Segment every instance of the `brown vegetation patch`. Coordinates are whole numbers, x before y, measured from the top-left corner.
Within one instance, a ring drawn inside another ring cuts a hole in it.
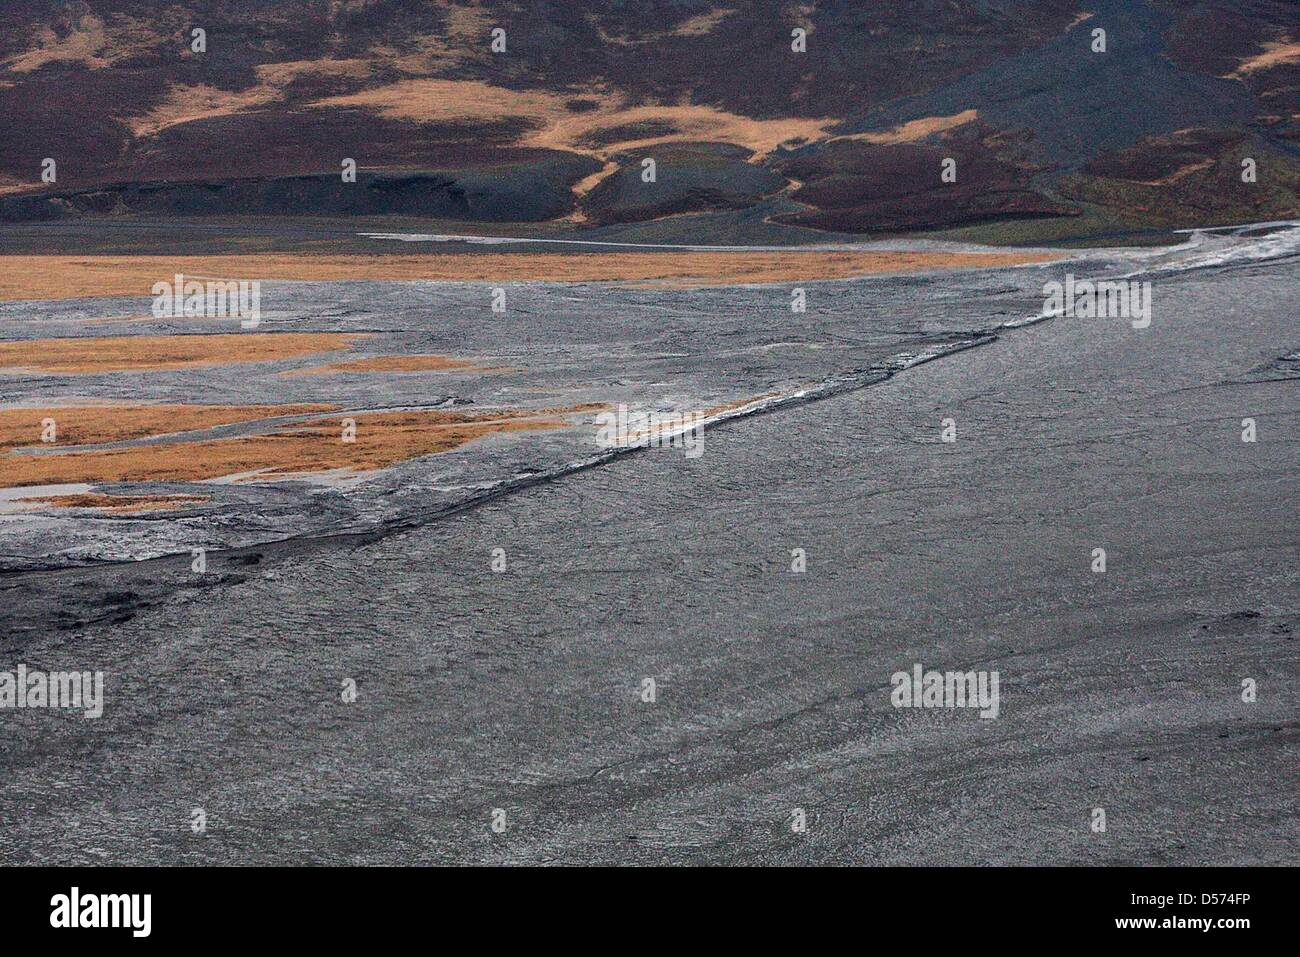
[[[147,113],[127,120],[132,133],[136,137],[150,136],[170,126],[213,117],[233,114],[260,106],[279,98],[281,91],[268,85],[257,85],[241,91],[225,90],[203,84],[191,85],[177,84],[170,88],[166,96]]]
[[[908,143],[973,122],[979,117],[976,109],[969,109],[949,116],[939,116],[916,119],[884,131],[852,134],[832,138],[836,140],[852,140],[878,144],[889,144]]]
[[[0,341],[0,370],[33,370],[50,373],[97,373],[134,370],[163,370],[198,366],[272,361],[344,349],[365,335],[330,333],[250,333],[239,334],[91,337],[11,341]]]
[[[36,496],[16,499],[15,502],[38,504],[61,508],[92,508],[117,513],[149,512],[174,509],[209,501],[209,497],[186,495],[123,496],[95,493],[82,493],[65,495]]]
[[[599,170],[583,178],[573,185],[571,190],[575,197],[581,198],[589,193],[604,180],[618,171],[620,167],[617,162],[609,161]],[[581,217],[579,211],[574,218]]]
[[[1048,261],[1059,258],[1053,254],[1035,253],[843,252],[822,252],[796,253],[707,253],[685,254],[683,261],[668,268],[645,268],[646,275],[632,278],[651,284],[663,284],[678,287],[844,279],[877,273],[912,272],[935,269],[993,268]]]
[[[475,61],[485,61],[491,56],[486,47],[491,27],[496,25],[492,11],[480,7],[451,4],[443,9],[443,33],[415,34],[401,40],[401,51],[386,43],[373,43],[367,51],[367,56],[378,70],[424,76],[436,72],[452,70]]]
[[[982,268],[1036,262],[1052,257],[1032,253],[860,252],[791,251],[737,252],[498,253],[466,254],[309,255],[289,253],[171,258],[159,256],[0,256],[0,300],[77,298],[82,296],[143,295],[158,278],[179,272],[241,279],[270,278],[312,281],[367,280],[402,280],[528,282],[660,281],[707,285],[843,278],[873,273],[942,268]],[[282,349],[298,339],[318,339],[321,345],[299,347],[305,352],[343,348],[350,337],[332,334],[283,334],[268,335],[190,336],[151,337],[162,340],[283,340]],[[242,349],[229,348],[238,361],[249,361]],[[26,360],[34,346],[17,343]],[[75,342],[131,341],[79,339]]]
[[[670,31],[670,35],[680,37],[699,37],[711,34],[721,22],[737,11],[727,8],[715,8],[705,13],[696,15],[678,24]]]
[[[389,119],[443,123],[454,121],[525,118],[534,129],[519,141],[520,146],[567,150],[605,159],[609,153],[670,141],[721,141],[740,145],[759,155],[766,155],[784,142],[822,138],[826,129],[839,121],[832,118],[798,118],[756,119],[709,106],[687,104],[629,106],[618,94],[595,93],[595,107],[579,113],[571,112],[569,97],[538,90],[512,90],[479,81],[427,78],[404,80],[370,90],[322,99],[309,105],[316,107],[358,107],[370,109]],[[675,132],[658,136],[608,142],[605,150],[592,150],[587,144],[605,140],[600,131],[621,127],[634,127],[650,123],[671,127]]]
[[[3,65],[13,73],[28,73],[52,63],[75,63],[87,69],[98,70],[148,49],[160,39],[147,23],[124,16],[117,16],[112,27],[107,26],[100,17],[87,13],[69,24],[69,28],[61,34],[48,26],[42,26],[33,38],[35,44],[32,48],[5,61]]]
[[[1228,76],[1239,77],[1291,63],[1300,63],[1300,44],[1287,37],[1280,42],[1266,42],[1262,44],[1262,52],[1242,60],[1237,69]]]
[[[124,449],[41,455],[11,453],[5,459],[0,484],[7,487],[51,484],[153,481],[199,481],[246,474],[251,479],[276,479],[295,474],[335,471],[367,472],[426,455],[449,451],[488,434],[558,429],[569,424],[562,416],[602,408],[594,404],[551,409],[468,412],[433,410],[364,413],[315,421],[305,426],[285,426],[275,433],[248,437],[140,446]],[[343,441],[346,419],[355,423],[355,442]]]
[[[1146,137],[1133,146],[1097,156],[1084,165],[1083,170],[1087,174],[1152,186],[1169,185],[1194,173],[1214,166],[1217,156],[1227,149],[1235,146],[1245,138],[1239,131],[1190,128],[1165,135]]]
[[[260,80],[273,87],[284,87],[303,77],[342,77],[356,79],[363,79],[371,75],[373,65],[370,61],[363,59],[318,59],[314,60],[286,61],[258,65],[255,70]]]
[[[817,153],[790,157],[780,164],[781,174],[802,184],[790,198],[810,208],[771,216],[772,221],[846,232],[902,232],[953,227],[997,220],[1078,215],[1079,210],[1039,193],[1030,183],[1036,168],[1001,159],[989,130],[976,121],[949,128],[942,143],[835,141]],[[959,183],[943,183],[939,174],[943,159],[952,156],[962,171]]]
[[[1141,185],[1152,186],[1165,186],[1170,185],[1194,173],[1213,167],[1216,162],[1216,158],[1210,157],[1180,167],[1174,170],[1167,175],[1155,179],[1135,181]]]
[[[587,19],[602,42],[619,46],[636,46],[658,42],[671,37],[691,38],[709,36],[723,20],[737,11],[733,9],[721,8],[714,8],[704,13],[695,15],[684,20],[667,30],[642,32],[634,36],[610,33],[601,27],[599,15],[588,14]]]
[[[1232,130],[1183,130],[1170,135],[1144,138],[1131,148],[1101,155],[1084,166],[1079,177],[1066,177],[1055,187],[1060,194],[1076,201],[1106,206],[1125,221],[1146,228],[1162,224],[1177,228],[1220,225],[1226,222],[1260,222],[1295,218],[1300,190],[1300,163],[1260,141]],[[1254,156],[1270,172],[1256,183],[1241,182],[1241,161],[1244,156]]]
[[[290,85],[302,78],[337,78],[364,79],[370,75],[372,67],[369,61],[357,59],[320,59],[322,60],[286,61],[259,65],[254,68],[259,82],[243,90],[227,90],[204,84],[175,84],[168,89],[167,94],[146,113],[129,119],[128,124],[135,138],[151,136],[171,126],[249,111],[285,99]]]
[[[0,450],[24,447],[68,446],[100,444],[202,429],[281,416],[331,412],[336,406],[320,404],[228,406],[214,405],[132,405],[25,407],[0,409]],[[46,418],[54,420],[56,441],[51,443],[42,442],[43,422]]]

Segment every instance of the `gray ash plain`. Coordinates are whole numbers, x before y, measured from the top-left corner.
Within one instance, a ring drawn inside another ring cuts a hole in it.
[[[360,527],[212,554],[207,575],[192,575],[187,556],[4,575],[0,662],[106,672],[104,717],[11,710],[0,743],[0,858],[9,863],[433,863],[1296,864],[1300,851],[1294,808],[1300,584],[1297,580],[1297,396],[1288,363],[1296,348],[1294,254],[1252,263],[1226,246],[1141,256],[1156,299],[1151,328],[1137,331],[1121,320],[1051,319],[876,383],[708,429],[700,459],[669,449],[637,451],[434,519]],[[602,328],[589,316],[539,333],[532,348],[560,352],[597,397],[678,395],[698,403],[724,374],[742,392],[857,371],[921,343],[1032,316],[1046,269],[817,285],[807,326],[819,339],[786,349],[788,301],[778,290],[684,292],[680,319],[661,291],[620,290]],[[1003,678],[1000,718],[983,722],[974,712],[891,708],[889,675],[919,662],[928,668],[997,669]],[[399,290],[297,289],[335,304],[352,291],[368,304],[356,323],[443,352],[442,327],[412,333]],[[468,341],[471,353],[510,358],[488,324],[445,309],[446,341]],[[542,324],[562,312],[546,304],[583,290],[529,286],[514,301]],[[483,290],[429,287],[407,314]],[[546,400],[570,394],[555,362],[545,373]],[[309,299],[285,327],[314,328]],[[1128,252],[1103,264],[1117,275],[1135,267]],[[1090,551],[1107,548],[1106,574],[1090,571]],[[956,419],[958,442],[940,442],[941,420]],[[1107,833],[1089,830],[1094,807],[1107,809]],[[1258,442],[1241,442],[1242,418],[1257,420]],[[654,705],[638,697],[645,676],[659,683]],[[808,811],[807,833],[790,831],[792,809]],[[208,833],[190,831],[192,809],[208,813]],[[793,548],[807,550],[807,572],[790,572]],[[506,549],[507,571],[491,571],[491,549]],[[1242,679],[1258,682],[1258,701],[1241,701]],[[490,830],[493,808],[507,811],[505,833]],[[857,297],[855,310],[826,303],[822,296]],[[339,698],[346,679],[359,687],[355,703]]]

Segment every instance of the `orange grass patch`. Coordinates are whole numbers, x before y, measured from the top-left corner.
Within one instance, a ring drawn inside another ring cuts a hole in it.
[[[597,108],[575,115],[567,105],[572,96],[540,90],[514,90],[477,80],[423,78],[402,80],[372,89],[326,98],[309,104],[314,107],[367,108],[388,119],[439,123],[516,117],[526,119],[534,129],[517,141],[520,146],[557,149],[603,157],[619,151],[672,141],[723,141],[744,146],[759,156],[770,153],[783,143],[823,138],[826,129],[840,122],[834,118],[792,118],[756,119],[702,104],[629,105],[620,94],[599,90],[590,91]],[[596,151],[582,146],[601,130],[649,122],[671,124],[676,132],[647,138],[621,140]]]
[[[244,333],[236,334],[94,337],[0,341],[0,369],[34,370],[53,373],[94,373],[133,370],[160,370],[212,365],[271,361],[345,349],[365,334],[311,333]]]
[[[21,503],[41,504],[61,508],[92,508],[119,513],[145,512],[174,509],[209,501],[207,496],[176,495],[154,496],[120,496],[95,493],[27,497],[14,500]]]
[[[23,447],[68,446],[106,443],[181,432],[281,416],[333,411],[336,406],[320,404],[294,405],[222,406],[218,405],[135,405],[29,407],[0,409],[0,450]],[[40,439],[47,419],[54,420],[56,441],[47,444]]]
[[[4,174],[0,174],[0,195],[19,192],[26,190],[38,188],[42,185],[39,181],[33,182],[26,182]],[[0,89],[3,89],[5,85],[0,82]]]
[[[155,481],[199,481],[256,472],[258,479],[337,470],[368,472],[425,455],[449,451],[488,434],[558,429],[569,424],[562,416],[604,407],[591,404],[549,409],[464,412],[434,410],[364,413],[315,421],[305,426],[285,426],[275,433],[248,437],[140,446],[127,449],[32,455],[12,453],[0,459],[0,486],[9,487],[50,484]],[[343,441],[345,419],[355,422],[355,442]]]
[[[1135,181],[1140,185],[1153,186],[1164,186],[1169,185],[1194,173],[1215,166],[1217,159],[1210,157],[1181,167],[1165,177],[1145,181],[1139,180]]]
[[[621,168],[617,162],[609,161],[599,170],[587,176],[575,183],[571,190],[575,196],[581,197],[590,192],[605,179],[617,172]]]
[[[364,60],[321,59],[316,61],[289,61],[258,65],[254,67],[259,83],[241,91],[226,90],[203,84],[173,84],[162,99],[151,106],[149,112],[129,119],[128,124],[135,137],[149,137],[171,126],[254,110],[284,98],[287,87],[301,76],[322,76],[364,78],[371,73],[371,64]]]
[[[885,131],[869,132],[833,137],[832,140],[848,140],[861,141],[877,144],[897,144],[914,142],[930,135],[958,127],[974,121],[979,117],[976,109],[968,109],[953,115],[929,117],[913,120]]]
[[[75,63],[92,70],[103,69],[146,50],[163,39],[150,31],[147,24],[129,17],[115,17],[111,27],[93,13],[84,13],[64,37],[49,27],[42,26],[33,38],[35,45],[22,53],[11,57],[0,65],[15,73],[29,73],[51,63]]]
[[[692,16],[666,31],[641,33],[635,36],[617,35],[611,34],[604,30],[596,17],[588,17],[589,21],[603,42],[623,46],[634,46],[653,43],[668,37],[697,37],[706,36],[714,31],[721,22],[736,11],[732,9],[715,8],[707,12]]]
[[[287,253],[193,257],[132,256],[0,256],[0,300],[63,299],[91,296],[145,295],[157,280],[177,273],[224,276],[233,279],[283,279],[313,281],[368,280],[412,280],[510,282],[547,281],[557,282],[658,281],[690,285],[717,285],[845,278],[880,272],[901,272],[946,268],[984,268],[1040,262],[1056,258],[1049,254],[1014,251],[991,253],[783,250],[779,251],[540,253],[329,255]],[[328,334],[285,334],[259,337],[292,341],[291,336],[329,341]]]
[[[278,98],[281,92],[263,83],[238,92],[225,90],[203,84],[191,85],[177,84],[170,87],[165,97],[145,114],[131,118],[127,123],[135,137],[151,136],[168,127],[211,117],[234,114],[262,106]]]
[[[1292,63],[1300,62],[1300,44],[1287,37],[1279,42],[1266,42],[1261,44],[1263,52],[1242,60],[1238,68],[1227,76],[1231,78],[1239,78],[1257,72]]]

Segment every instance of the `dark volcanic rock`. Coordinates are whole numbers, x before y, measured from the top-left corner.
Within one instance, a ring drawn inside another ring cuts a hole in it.
[[[369,215],[398,214],[478,221],[540,221],[562,216],[573,207],[571,184],[599,166],[588,158],[556,153],[540,162],[444,171],[417,171],[398,173],[359,173],[355,183],[344,183],[339,174],[209,182],[131,183],[65,193],[0,197],[0,220],[38,220],[76,214],[141,214],[182,216],[228,214],[330,214]]]

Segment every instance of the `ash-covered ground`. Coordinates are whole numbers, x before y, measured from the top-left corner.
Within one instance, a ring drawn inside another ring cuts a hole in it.
[[[376,500],[415,488],[418,507],[374,520],[360,504],[318,515],[297,488],[275,488],[288,504],[270,542],[210,555],[207,573],[192,573],[189,555],[4,575],[0,666],[104,671],[103,717],[36,709],[0,711],[0,859],[10,863],[1297,863],[1300,851],[1294,808],[1300,623],[1295,290],[1300,268],[1287,231],[1249,238],[1200,234],[1185,250],[1093,253],[1088,263],[816,285],[797,324],[785,289],[651,290],[531,286],[510,290],[511,313],[494,322],[482,287],[321,284],[274,290],[272,320],[289,330],[375,330],[403,349],[484,357],[528,372],[388,385],[381,397],[335,378],[348,403],[621,401],[685,407],[822,385],[825,395],[709,428],[699,459],[669,448],[636,451],[581,470],[558,469],[589,436],[579,429],[514,443],[492,440],[402,466],[369,484]],[[1066,273],[1138,276],[1152,283],[1152,324],[1066,317],[1008,330],[1042,310],[1042,283]],[[895,708],[890,678],[915,667],[999,672],[999,715],[986,721],[970,708]],[[306,378],[239,376],[217,369],[150,375],[148,398],[192,401],[196,375],[214,402],[318,401]],[[554,476],[449,515],[431,490],[519,475],[528,467]],[[79,306],[2,307],[15,335],[73,335],[60,324]],[[45,526],[6,539],[4,552],[29,558],[92,539]],[[900,371],[894,358],[992,333],[997,340]],[[37,400],[48,382],[7,378],[8,399]],[[129,519],[115,519],[123,542],[156,544]],[[246,502],[219,502],[237,528]]]
[[[609,284],[264,281],[261,323],[215,364],[128,372],[0,371],[0,408],[40,407],[58,420],[57,407],[100,403],[237,406],[315,403],[336,408],[303,419],[334,422],[342,416],[398,410],[482,411],[600,406],[654,419],[698,413],[711,420],[802,401],[880,381],[913,361],[988,342],[1001,329],[1040,317],[1045,283],[1054,279],[1154,276],[1223,263],[1290,256],[1300,240],[1300,229],[1284,228],[1263,236],[1197,233],[1176,249],[1063,252],[1051,263],[1013,268],[870,277],[855,281],[695,288]],[[255,545],[283,539],[414,526],[458,507],[607,459],[593,411],[573,418],[566,429],[487,436],[449,452],[407,460],[368,474],[242,474],[202,480],[92,482],[96,495],[197,498],[183,508],[152,513],[95,511],[21,500],[92,490],[84,481],[44,487],[4,480],[0,461],[0,569],[48,568]],[[0,303],[6,338],[40,356],[43,340],[241,333],[238,320],[153,319],[148,297]],[[262,420],[67,448],[32,442],[11,454],[37,456],[144,447],[267,434],[280,423]],[[252,363],[237,346],[282,333],[354,335],[349,349]],[[473,365],[435,373],[321,372],[322,367],[369,356],[446,355]],[[979,251],[987,247],[897,240],[860,248]],[[806,297],[806,311],[791,311],[796,289]],[[416,239],[406,249],[444,249]],[[500,292],[505,312],[493,312],[494,292]]]

